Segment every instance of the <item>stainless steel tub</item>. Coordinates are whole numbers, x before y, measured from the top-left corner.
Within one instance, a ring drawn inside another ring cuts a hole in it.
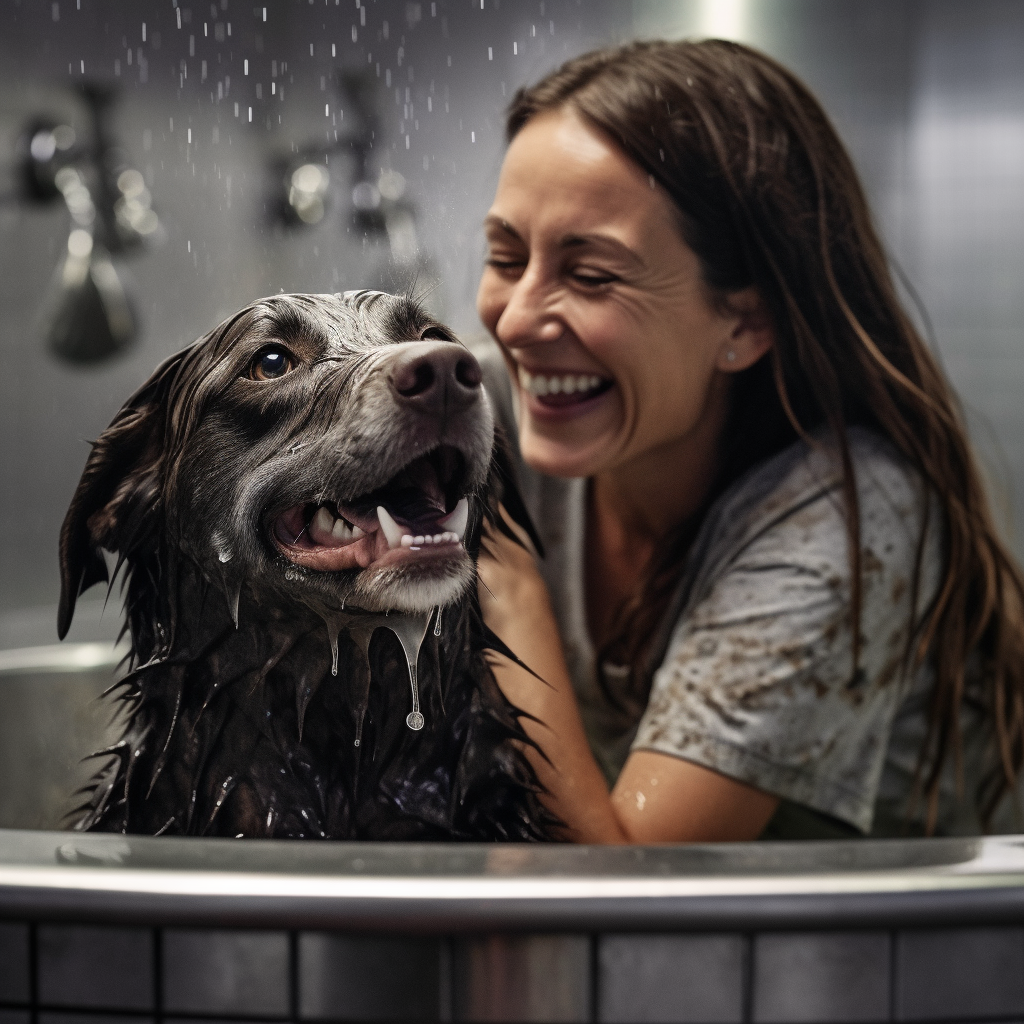
[[[100,1020],[283,1020],[732,1021],[1011,1020],[1024,1018],[1024,838],[622,848],[316,843],[163,839],[92,835],[0,828],[0,1023],[5,1024],[99,1024]],[[108,683],[117,656],[83,647],[0,654],[1,764],[25,789],[0,805],[4,825],[53,825],[65,808],[66,793],[88,775],[77,758],[102,743],[108,723],[93,699]]]
[[[98,699],[114,679],[114,671],[124,652],[106,641],[0,650],[0,792],[0,828],[58,829],[64,826],[67,814],[74,805],[73,795],[89,778],[97,766],[85,758],[109,744],[117,733],[111,704]]]

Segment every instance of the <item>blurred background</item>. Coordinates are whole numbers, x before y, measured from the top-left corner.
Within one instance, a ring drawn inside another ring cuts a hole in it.
[[[757,45],[792,67],[821,98],[855,157],[888,248],[929,315],[935,344],[962,399],[1018,553],[1024,532],[1024,147],[1024,3],[1003,0],[323,0],[0,0],[0,649],[56,642],[57,532],[93,439],[155,364],[254,298],[274,292],[411,287],[463,335],[479,333],[473,300],[483,252],[479,225],[491,198],[503,150],[502,113],[515,88],[588,48],[638,37],[724,36]],[[73,639],[113,637],[119,618],[97,592],[80,604]]]

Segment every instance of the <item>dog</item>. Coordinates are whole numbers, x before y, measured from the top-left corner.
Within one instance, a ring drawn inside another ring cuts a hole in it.
[[[386,840],[542,840],[557,824],[543,806],[518,712],[499,691],[488,661],[495,651],[516,658],[482,622],[474,568],[485,520],[507,533],[497,502],[531,533],[495,429],[478,362],[452,333],[409,298],[367,291],[333,295],[280,295],[257,301],[160,365],[95,442],[61,530],[59,636],[67,635],[78,594],[95,583],[121,578],[131,644],[126,673],[107,694],[124,702],[126,724],[118,743],[96,754],[102,765],[73,814],[73,828],[141,834]]]

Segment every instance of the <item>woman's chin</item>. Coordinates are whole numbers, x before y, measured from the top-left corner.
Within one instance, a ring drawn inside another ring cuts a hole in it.
[[[536,471],[550,476],[566,478],[590,477],[607,468],[613,461],[612,445],[600,436],[595,440],[593,435],[586,439],[561,436],[553,437],[530,429],[529,424],[524,421],[520,434],[520,446],[524,462]]]

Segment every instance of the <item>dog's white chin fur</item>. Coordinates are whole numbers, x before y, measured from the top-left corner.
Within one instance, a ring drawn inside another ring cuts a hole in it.
[[[444,575],[425,574],[418,579],[406,569],[364,571],[358,579],[356,592],[351,595],[350,602],[368,611],[379,612],[390,611],[412,613],[425,613],[438,606],[445,606],[457,600],[468,587],[475,584],[475,575],[470,559],[464,558],[447,564]]]

